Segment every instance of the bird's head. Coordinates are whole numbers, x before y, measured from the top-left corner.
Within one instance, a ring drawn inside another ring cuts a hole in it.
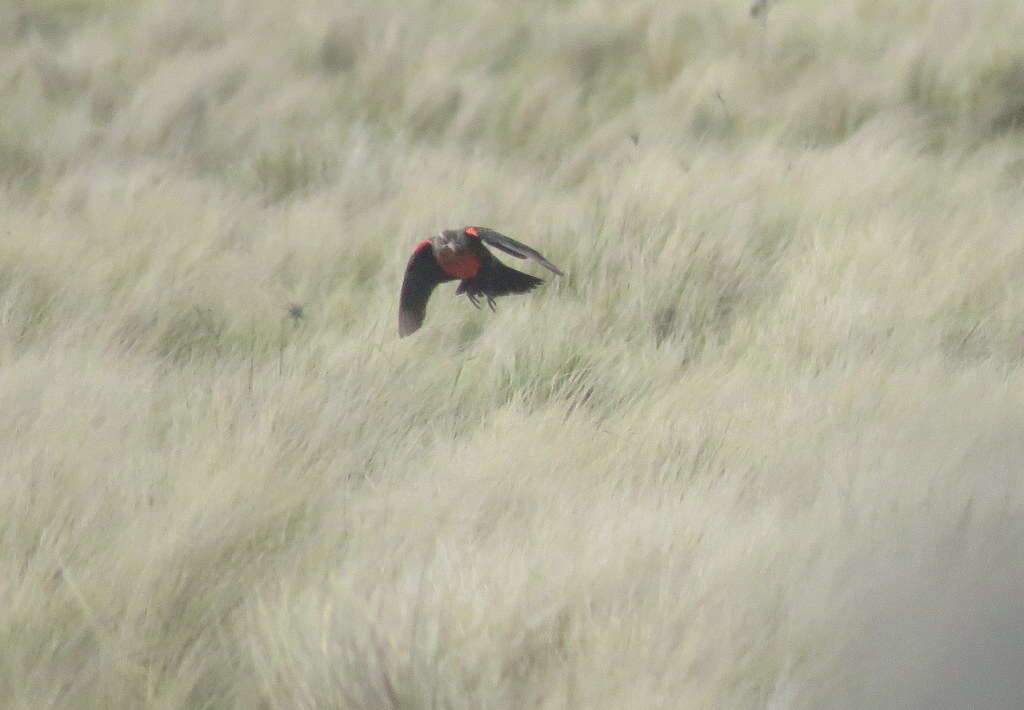
[[[462,230],[445,230],[439,233],[434,242],[437,250],[446,252],[449,251],[455,252],[464,250],[468,247],[471,239],[476,236],[474,232],[468,231],[475,228],[467,228]]]

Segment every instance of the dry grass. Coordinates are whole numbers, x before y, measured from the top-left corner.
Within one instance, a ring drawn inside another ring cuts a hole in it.
[[[0,697],[9,708],[992,708],[1024,705],[1022,470],[1024,458],[1024,4],[1013,2],[765,2],[754,20],[744,3],[480,2],[457,0],[242,2],[42,0],[8,7],[0,32],[0,462],[0,630]],[[569,274],[528,297],[503,299],[496,316],[440,291],[422,332],[396,339],[396,294],[410,245],[437,229],[470,223],[494,226],[539,248]]]

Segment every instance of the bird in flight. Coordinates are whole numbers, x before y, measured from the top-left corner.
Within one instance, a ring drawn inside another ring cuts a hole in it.
[[[485,244],[518,258],[532,260],[558,275],[564,275],[559,269],[535,250],[492,229],[475,226],[468,226],[460,230],[446,230],[417,244],[407,265],[401,291],[399,313],[399,336],[404,337],[418,330],[424,321],[427,302],[433,290],[438,284],[454,280],[461,280],[455,295],[465,294],[473,305],[479,309],[479,298],[484,297],[491,310],[495,310],[494,297],[513,293],[526,293],[542,283],[541,279],[508,267],[494,256],[487,248]]]

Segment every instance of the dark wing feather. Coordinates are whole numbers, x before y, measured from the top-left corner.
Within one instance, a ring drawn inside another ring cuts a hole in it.
[[[485,295],[496,297],[508,294],[518,294],[530,291],[543,283],[541,279],[509,267],[497,259],[492,257],[483,266],[475,278],[462,281],[455,294],[467,293],[473,295]]]
[[[430,242],[425,240],[416,249],[408,262],[401,290],[399,314],[399,336],[404,337],[414,332],[420,328],[425,318],[427,302],[434,288],[439,284],[453,279],[442,270],[435,260]]]
[[[481,227],[476,229],[480,238],[489,245],[506,253],[521,259],[529,259],[545,267],[557,275],[563,275],[560,269],[545,258],[537,251],[526,245],[491,229]]]

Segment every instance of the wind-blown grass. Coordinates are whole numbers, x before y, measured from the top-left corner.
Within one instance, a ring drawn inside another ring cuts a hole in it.
[[[1015,707],[1021,705],[1022,471],[1024,456],[1024,98],[1024,6],[1014,2],[764,3],[753,20],[744,4],[568,2],[137,3],[49,0],[12,10],[0,33],[0,412],[0,506],[0,693],[6,707],[673,708]],[[536,247],[566,272],[529,296],[501,299],[495,315],[438,290],[421,332],[397,339],[397,292],[411,245],[434,231],[469,224],[490,225]]]

